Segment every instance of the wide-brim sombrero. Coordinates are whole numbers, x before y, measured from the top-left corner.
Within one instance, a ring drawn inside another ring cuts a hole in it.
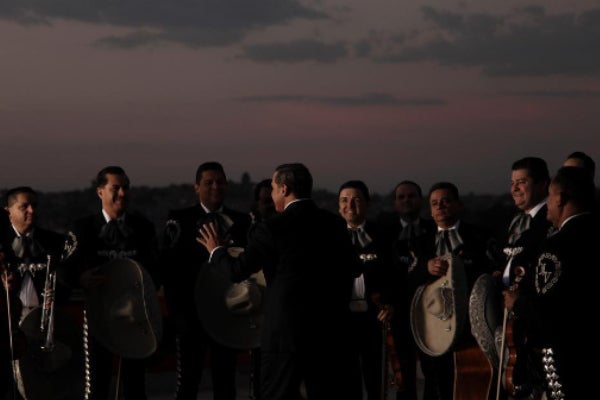
[[[411,328],[417,345],[424,353],[433,356],[440,356],[451,350],[458,339],[463,328],[468,312],[468,292],[465,271],[461,258],[454,256],[447,256],[449,265],[446,275],[426,285],[419,286],[414,295],[411,306]]]
[[[42,312],[42,308],[38,307],[29,312],[20,324],[20,328],[26,335],[28,344],[26,352],[14,363],[17,388],[23,397],[28,400],[45,399],[62,399],[82,397],[84,393],[84,361],[83,332],[82,327],[61,308],[55,307],[52,318],[52,328],[45,332],[40,331]]]
[[[266,285],[262,271],[239,283],[232,283],[225,272],[221,270],[219,266],[206,263],[198,275],[195,291],[195,301],[198,315],[209,335],[216,341],[225,346],[237,349],[250,349],[259,347],[264,318],[263,314],[264,298]],[[240,248],[233,248],[228,252],[234,256],[240,255]]]
[[[87,292],[86,297],[86,315],[90,334],[112,352],[126,358],[145,358],[153,354],[157,348],[162,336],[162,316],[159,302],[155,287],[149,274],[139,263],[131,259],[116,259],[106,263],[101,267],[99,272],[105,276],[106,280],[104,284]]]
[[[477,279],[471,291],[469,302],[469,315],[472,334],[494,368],[498,368],[499,356],[496,348],[495,339],[495,333],[497,328],[502,326],[503,320],[503,312],[501,291],[493,277],[489,274],[482,274]]]

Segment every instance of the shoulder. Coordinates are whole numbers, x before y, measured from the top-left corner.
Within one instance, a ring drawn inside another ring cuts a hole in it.
[[[169,210],[168,215],[168,219],[173,220],[182,220],[190,218],[191,216],[195,216],[199,215],[200,211],[200,207],[197,205],[193,206],[179,209],[175,209]]]

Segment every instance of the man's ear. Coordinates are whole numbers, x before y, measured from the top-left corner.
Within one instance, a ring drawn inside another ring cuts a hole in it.
[[[286,197],[290,195],[291,191],[287,185],[286,184],[282,184],[281,187],[283,191],[284,197]]]
[[[563,191],[561,191],[559,195],[559,206],[564,207],[567,203],[569,200],[569,195]]]
[[[99,198],[103,197],[101,196],[101,192],[102,188],[98,187],[97,189],[96,187],[96,192]]]

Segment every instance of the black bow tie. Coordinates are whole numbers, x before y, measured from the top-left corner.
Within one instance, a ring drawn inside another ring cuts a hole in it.
[[[124,220],[120,219],[112,219],[102,227],[98,236],[111,246],[115,246],[119,244],[124,245],[125,240],[132,234],[132,230],[125,224]]]

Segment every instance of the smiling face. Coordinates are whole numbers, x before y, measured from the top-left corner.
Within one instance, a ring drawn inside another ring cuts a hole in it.
[[[112,174],[107,174],[106,177],[107,182],[104,185],[97,188],[97,193],[100,198],[102,203],[102,207],[112,220],[119,217],[128,209],[130,195],[130,183],[128,178],[126,175]]]
[[[353,227],[357,227],[365,221],[368,208],[368,202],[361,190],[354,188],[345,188],[340,191],[338,201],[339,211],[340,215],[344,218],[349,226]]]
[[[202,172],[199,182],[194,185],[195,190],[200,202],[211,211],[216,211],[222,206],[225,198],[227,186],[228,184],[224,173],[218,170],[206,170]]]
[[[511,172],[511,193],[515,206],[525,212],[529,211],[544,199],[547,195],[547,191],[545,182],[534,182],[527,169],[518,169]]]

